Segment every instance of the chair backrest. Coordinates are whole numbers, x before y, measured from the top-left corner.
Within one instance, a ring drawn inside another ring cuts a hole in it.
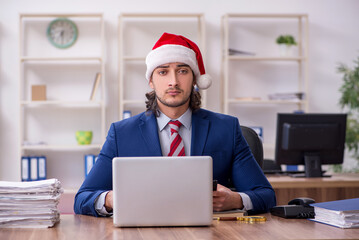
[[[263,164],[263,145],[261,140],[256,132],[251,128],[245,126],[241,126],[241,129],[242,133],[250,148],[254,157],[261,168],[262,168]]]

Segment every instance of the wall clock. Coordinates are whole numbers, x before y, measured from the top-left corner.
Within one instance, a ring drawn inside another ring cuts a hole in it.
[[[63,48],[61,49],[67,48],[71,46],[76,42],[78,35],[78,30],[76,24],[72,21],[66,18],[58,18],[54,20],[48,25],[47,31],[47,35],[48,39],[52,45],[58,48]]]

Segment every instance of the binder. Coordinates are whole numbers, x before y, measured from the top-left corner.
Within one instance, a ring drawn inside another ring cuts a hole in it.
[[[87,176],[95,163],[96,159],[97,161],[97,156],[90,154],[86,155],[85,155],[84,159],[85,163],[85,177],[87,177]]]
[[[359,228],[359,198],[352,198],[354,199],[349,199],[333,201],[318,203],[311,204],[314,208],[315,214],[315,218],[310,220],[341,228]]]
[[[29,157],[23,156],[21,160],[21,177],[22,181],[30,181],[30,162]]]
[[[47,176],[46,165],[46,158],[45,156],[42,156],[38,157],[38,180],[45,180]]]
[[[30,157],[30,179],[31,181],[35,181],[38,180],[38,158],[36,157]]]

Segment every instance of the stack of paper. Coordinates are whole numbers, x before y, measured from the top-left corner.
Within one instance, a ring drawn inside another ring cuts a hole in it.
[[[323,223],[342,228],[359,228],[359,198],[353,198],[355,199],[350,199],[334,201],[320,203],[310,204],[314,207],[315,213],[315,218],[310,220]]]
[[[0,181],[0,227],[19,227],[23,228],[44,227],[51,227],[61,219],[57,207],[60,197],[63,192],[60,182],[56,179],[49,179],[47,180],[28,182],[14,182]]]

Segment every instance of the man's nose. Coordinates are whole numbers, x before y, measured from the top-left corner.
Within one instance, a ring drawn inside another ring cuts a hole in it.
[[[176,71],[170,71],[170,75],[169,84],[171,86],[177,86],[178,82],[178,78],[176,77],[178,77],[176,73]]]

